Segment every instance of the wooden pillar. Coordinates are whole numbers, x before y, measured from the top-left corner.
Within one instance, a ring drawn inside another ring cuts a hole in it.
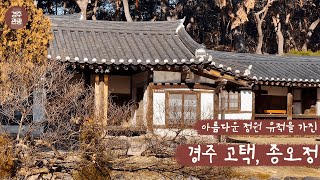
[[[252,93],[252,120],[255,120],[255,93],[253,88]]]
[[[95,94],[94,98],[95,104],[95,117],[99,120],[101,119],[101,115],[100,117],[101,111],[101,96],[100,79],[99,74],[95,74],[94,77],[94,88]]]
[[[287,120],[292,120],[293,112],[293,88],[291,87],[288,88],[287,101]]]
[[[223,79],[218,85],[215,89],[214,104],[214,119],[217,120],[218,120],[219,112],[221,113],[221,118],[219,119],[225,119],[225,96],[222,90],[225,86],[227,84],[227,80]],[[226,136],[224,135],[218,135],[218,138],[219,142],[226,142]],[[219,107],[219,93],[221,97],[221,104]]]
[[[225,118],[225,105],[226,103],[225,94],[221,89],[221,96],[220,94],[221,98],[221,107],[220,105],[221,109],[221,120],[224,120]]]
[[[103,126],[106,126],[107,124],[107,120],[108,102],[108,75],[103,75],[95,74],[94,77],[94,87],[95,95],[94,99],[95,103],[95,117],[101,122]]]
[[[108,108],[108,103],[109,93],[108,94],[109,87],[108,89],[109,83],[109,76],[107,75],[103,75],[103,102],[103,125],[106,126],[107,126],[108,122],[107,120]]]
[[[219,105],[219,91],[216,91],[215,89],[214,98],[214,120],[218,120],[219,116],[219,108],[220,110]]]
[[[147,112],[146,118],[147,116],[147,130],[151,132],[153,132],[153,90],[152,85],[149,84],[147,88],[147,95],[148,93],[147,102],[147,110],[146,114]]]
[[[225,120],[225,107],[226,101],[225,97],[226,93],[222,91],[222,88],[220,92],[221,100],[221,106],[220,104],[221,110],[221,120]],[[226,135],[220,135],[219,138],[219,142],[225,143],[226,141]]]

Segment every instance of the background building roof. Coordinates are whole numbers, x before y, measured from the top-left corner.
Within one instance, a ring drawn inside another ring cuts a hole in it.
[[[209,50],[208,54],[212,56],[215,63],[222,64],[236,68],[243,72],[251,65],[250,76],[260,81],[275,81],[298,82],[315,82],[320,83],[320,57],[312,56],[293,56],[289,55],[285,56],[269,55],[261,55],[245,53],[240,53],[224,52]]]

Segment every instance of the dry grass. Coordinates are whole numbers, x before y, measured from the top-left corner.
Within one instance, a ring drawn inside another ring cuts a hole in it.
[[[91,179],[100,180],[106,180],[110,179],[109,171],[108,169],[104,167],[100,167],[95,164],[89,164],[91,165],[87,165],[81,168],[77,171],[74,172],[73,177],[76,180],[93,180]]]
[[[232,174],[231,177],[237,179],[249,179],[253,177],[264,180],[271,178],[271,175],[267,173],[259,172],[246,172],[244,173],[243,171],[239,171],[235,170]]]
[[[13,173],[14,165],[13,156],[13,152],[10,140],[6,135],[0,135],[0,177],[5,178],[10,177]]]
[[[281,144],[320,144],[320,138],[315,136],[305,137],[294,137],[286,136],[288,137],[282,136],[240,136],[229,136],[230,139],[257,144],[268,144],[272,143]]]

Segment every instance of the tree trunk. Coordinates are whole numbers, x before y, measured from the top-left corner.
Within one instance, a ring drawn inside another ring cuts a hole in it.
[[[221,33],[220,42],[221,45],[225,45],[226,43],[226,37],[225,39],[226,33],[226,15],[225,8],[222,8],[221,10],[220,17],[221,21],[220,19],[220,29]]]
[[[246,51],[245,42],[243,36],[243,32],[242,32],[240,27],[241,25],[237,27],[231,32],[233,32],[233,36],[235,41],[235,47],[237,52],[241,53],[245,53]]]
[[[129,7],[128,0],[123,0],[124,11],[126,19],[128,22],[132,22],[133,21],[131,15],[130,16],[130,11]]]
[[[87,20],[87,8],[85,8],[81,9],[81,11],[83,16],[83,20]]]
[[[281,31],[281,23],[279,23],[279,28],[277,32],[278,42],[278,53],[279,55],[283,55],[284,53],[284,49],[283,51],[284,47],[284,40],[283,33]]]
[[[94,8],[93,9],[93,13],[92,20],[94,20],[94,21],[98,19],[96,17],[97,11],[98,6],[97,8],[98,5],[98,1],[100,0],[95,0]]]
[[[284,40],[283,34],[281,30],[281,24],[279,14],[275,17],[272,17],[273,23],[277,37],[278,50],[278,54],[281,55],[283,55],[284,51],[283,52]]]
[[[121,1],[120,0],[116,0],[115,5],[116,3],[116,10],[112,18],[113,21],[117,21],[119,16],[120,8]]]
[[[83,16],[83,20],[87,20],[87,12],[88,0],[76,0],[77,5],[78,5],[81,10],[81,12]]]
[[[269,7],[271,6],[274,0],[268,0],[267,4],[264,6],[262,10],[256,13],[255,14],[255,18],[257,22],[258,37],[258,41],[256,49],[256,54],[262,54],[263,39],[264,37],[262,29],[262,23],[263,23],[266,16],[268,12]],[[260,14],[262,14],[262,15],[260,18]]]
[[[315,28],[316,28],[320,21],[320,18],[319,18],[311,24],[308,30],[307,37],[306,35],[305,43],[303,45],[302,49],[303,51],[307,51],[307,46],[310,40],[310,38],[312,35]]]
[[[290,13],[286,15],[285,25],[286,33],[288,37],[287,43],[289,47],[288,46],[288,50],[291,50],[292,48],[292,44],[295,51],[296,49],[297,51],[297,47],[295,41],[290,32],[290,31],[294,31],[294,30],[290,21],[290,17],[291,15]]]
[[[264,37],[262,29],[262,21],[258,21],[257,19],[257,24],[258,36],[258,40],[256,50],[256,54],[262,54],[263,39]]]
[[[24,119],[25,118],[24,113],[22,115],[19,123],[19,127],[18,132],[16,137],[16,141],[19,141],[21,132],[22,132]]]
[[[63,3],[63,7],[64,15],[66,15],[67,11],[67,4],[66,0],[64,0]]]

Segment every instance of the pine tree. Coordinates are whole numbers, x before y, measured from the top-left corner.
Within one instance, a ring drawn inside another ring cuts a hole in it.
[[[52,37],[49,18],[44,16],[42,9],[37,9],[34,4],[32,0],[0,0],[0,29],[2,29],[2,33],[0,35],[0,62],[7,62],[14,61],[18,59],[27,63],[39,63],[46,60],[48,44]],[[16,30],[9,28],[5,22],[5,14],[10,6],[19,6],[23,7],[27,10],[28,14],[28,20],[27,24],[24,28]]]
[[[25,84],[27,84],[33,79],[28,76],[36,69],[42,68],[46,64],[47,50],[49,42],[52,38],[49,18],[44,16],[42,9],[37,9],[32,0],[0,0],[0,86],[3,88],[0,95],[2,97],[1,102],[5,102],[3,98],[9,98],[15,95],[9,93],[11,88],[17,85],[14,79],[10,73],[11,67],[15,67],[15,72],[25,79]],[[24,7],[28,14],[28,21],[25,27],[21,29],[10,29],[5,22],[5,14],[10,7],[17,6]]]

